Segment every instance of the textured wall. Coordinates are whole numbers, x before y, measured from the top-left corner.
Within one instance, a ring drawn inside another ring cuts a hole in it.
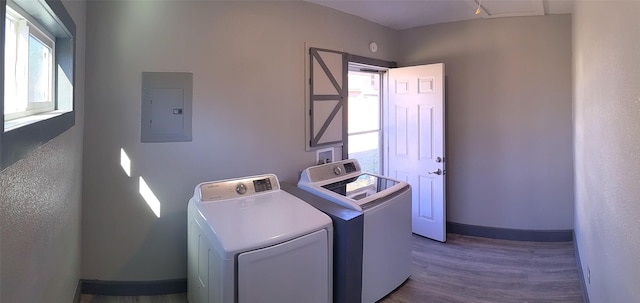
[[[77,1],[63,2],[77,26],[76,80],[76,125],[61,135],[47,143],[24,159],[0,172],[0,238],[2,243],[0,249],[0,286],[2,290],[0,302],[40,303],[45,302],[72,302],[80,275],[81,246],[80,241],[81,190],[84,81],[85,3]]]
[[[296,182],[300,171],[315,162],[315,153],[305,152],[304,67],[304,43],[344,50],[359,55],[371,55],[367,48],[371,40],[379,44],[376,58],[395,59],[395,32],[378,25],[316,5],[299,1],[89,1],[87,5],[87,26],[89,34],[87,46],[87,92],[83,210],[83,278],[109,280],[148,280],[186,278],[186,206],[196,184],[203,181],[274,172],[284,181]],[[193,72],[193,143],[140,143],[141,72],[175,71]],[[138,179],[141,175],[161,202],[161,217],[156,218],[138,193]],[[120,148],[128,154],[132,164],[132,176],[128,178],[120,167]]]
[[[640,10],[640,1],[576,1],[573,24],[574,104],[576,198],[575,217],[576,242],[580,253],[583,271],[591,276],[587,286],[591,302],[640,302],[640,232],[640,147],[640,46],[638,14]]]
[[[447,212],[448,221],[481,226],[533,230],[567,230],[573,228],[573,175],[571,109],[571,17],[567,15],[479,20],[434,25],[402,31],[400,64],[405,65],[445,62],[447,94],[446,102]]]

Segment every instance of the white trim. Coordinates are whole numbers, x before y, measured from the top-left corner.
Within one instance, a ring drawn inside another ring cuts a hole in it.
[[[27,125],[42,121],[59,116],[70,111],[58,110],[53,110],[47,112],[36,114],[32,114],[32,115],[14,119],[9,121],[5,121],[4,126],[4,133]]]

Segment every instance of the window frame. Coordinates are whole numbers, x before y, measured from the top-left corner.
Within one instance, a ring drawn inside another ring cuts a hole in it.
[[[50,33],[55,37],[54,98],[55,110],[30,116],[26,119],[8,126],[4,116],[4,71],[0,83],[0,96],[3,96],[3,102],[0,102],[0,148],[0,170],[3,170],[14,163],[26,157],[32,152],[47,142],[56,137],[75,125],[75,52],[76,26],[61,0],[14,0],[25,12],[34,18]],[[5,18],[7,9],[7,0],[0,0],[0,15]],[[3,45],[5,40],[5,22],[1,22],[0,36]],[[0,53],[0,65],[3,71],[5,66],[4,57],[5,50],[3,46]]]
[[[52,111],[56,109],[55,98],[55,37],[42,25],[13,1],[8,1],[7,4],[11,11],[7,10],[5,14],[5,19],[10,18],[18,22],[25,20],[28,31],[27,33],[29,40],[27,50],[28,52],[31,43],[30,38],[33,37],[51,50],[50,69],[50,77],[48,85],[49,100],[42,102],[33,102],[28,92],[29,86],[26,87],[27,91],[26,96],[27,108],[23,111],[5,114],[5,121],[14,120],[46,112]]]
[[[345,158],[351,158],[351,154],[349,150],[351,143],[351,138],[357,136],[375,134],[378,141],[377,147],[378,155],[378,164],[377,171],[368,171],[371,173],[381,174],[383,170],[383,157],[384,153],[383,148],[383,100],[384,94],[383,81],[387,68],[380,67],[349,62],[348,71],[348,75],[354,74],[367,75],[374,75],[378,77],[377,87],[378,85],[377,107],[378,105],[377,127],[373,128],[369,128],[352,132],[350,126],[350,117],[348,115],[346,131],[345,148],[347,156]],[[352,100],[350,95],[347,101],[348,113],[352,110],[351,104]],[[361,161],[360,163],[364,170],[363,162]],[[348,83],[351,84],[350,78]]]
[[[351,54],[345,57],[347,66],[367,66],[374,69],[377,72],[382,72],[392,68],[398,67],[397,62],[378,59]],[[384,74],[381,74],[380,81],[380,99],[381,103],[380,112],[380,117],[379,144],[384,145],[384,127],[382,118],[383,112],[383,106],[386,94],[385,90],[387,89],[384,84],[386,78]],[[346,160],[349,156],[348,135],[349,137],[348,128],[348,121],[347,121],[343,130],[344,144],[342,150],[342,158]],[[384,171],[384,164],[383,158],[385,153],[384,148],[380,147],[381,167],[381,171]],[[345,107],[348,109],[348,103]]]

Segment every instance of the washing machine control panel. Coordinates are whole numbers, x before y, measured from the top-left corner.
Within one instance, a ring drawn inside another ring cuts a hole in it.
[[[361,171],[359,163],[356,159],[348,159],[331,163],[319,165],[308,168],[305,172],[308,178],[312,182],[319,182],[332,179],[352,173]]]
[[[276,176],[271,174],[238,179],[232,179],[220,181],[202,183],[195,189],[199,192],[200,202],[222,200],[254,195],[279,189],[279,183]]]

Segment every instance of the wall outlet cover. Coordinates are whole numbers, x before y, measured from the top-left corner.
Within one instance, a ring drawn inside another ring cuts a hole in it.
[[[324,149],[316,150],[316,164],[318,165],[323,164],[330,163],[334,161],[334,149],[332,148],[326,148],[328,149]]]

